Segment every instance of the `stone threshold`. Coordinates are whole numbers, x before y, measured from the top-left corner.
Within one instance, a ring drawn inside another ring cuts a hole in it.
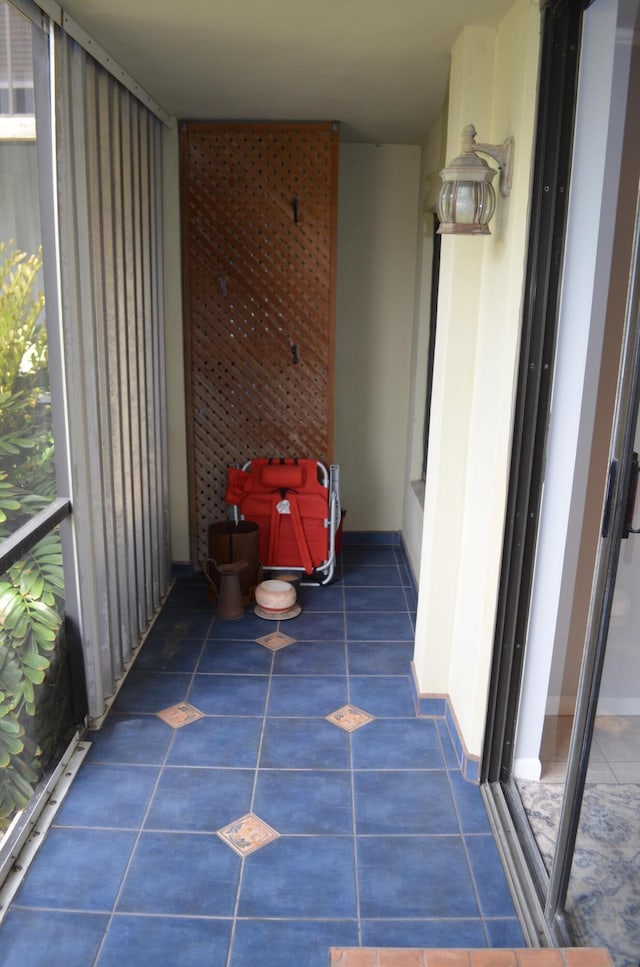
[[[585,948],[457,949],[381,948],[330,948],[329,967],[614,967],[607,949],[602,948]]]

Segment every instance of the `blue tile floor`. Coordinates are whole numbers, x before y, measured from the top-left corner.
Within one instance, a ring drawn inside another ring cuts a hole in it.
[[[410,675],[416,597],[400,544],[391,542],[346,543],[331,586],[300,589],[301,616],[277,623],[258,618],[250,608],[237,622],[217,620],[201,578],[179,578],[100,732],[91,733],[92,747],[0,929],[0,965],[157,967],[327,967],[330,946],[513,947],[524,943],[478,789],[457,770],[444,719],[416,718]]]

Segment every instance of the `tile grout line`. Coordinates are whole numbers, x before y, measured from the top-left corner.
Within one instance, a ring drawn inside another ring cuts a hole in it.
[[[353,761],[352,733],[349,737],[350,751],[350,773],[352,796],[352,810],[354,853],[354,872],[356,888],[358,945],[362,947],[362,922],[360,904],[357,857],[358,853],[358,842],[355,795],[355,781]],[[407,614],[415,635],[415,625],[412,619],[403,578],[401,564],[398,559],[398,552],[394,547],[394,558],[400,581],[400,587],[402,591],[405,603],[405,610]],[[350,688],[350,672],[347,660],[348,690],[349,701],[351,701]],[[379,839],[377,834],[363,834],[364,838]],[[446,765],[442,749],[440,749],[443,769],[446,773]],[[380,962],[376,951],[376,963]],[[346,622],[346,600],[345,602],[345,624]],[[348,651],[349,643],[347,639],[346,646]],[[390,676],[404,678],[408,676]],[[380,677],[389,677],[387,674]],[[365,771],[378,771],[374,769]],[[371,610],[365,613],[371,614]],[[345,637],[347,633],[345,628]]]
[[[455,838],[458,834],[464,850],[465,864],[470,875],[470,884],[469,895],[475,897],[477,912],[474,918],[466,918],[478,921],[476,930],[478,935],[483,931],[486,945],[490,946],[488,939],[487,925],[491,918],[485,918],[481,911],[479,900],[478,887],[482,882],[483,868],[478,869],[477,879],[474,875],[471,860],[474,854],[471,849],[473,838],[478,837],[482,838],[485,834],[480,830],[476,833],[472,832],[465,836],[461,816],[467,817],[467,802],[465,796],[457,800],[454,793],[452,772],[456,772],[456,781],[459,774],[459,769],[448,766],[445,754],[445,745],[448,737],[436,727],[434,731],[438,752],[438,758],[440,765],[431,769],[419,770],[426,772],[443,771],[447,773],[447,785],[442,787],[449,790],[447,794],[451,795],[456,822],[457,830],[453,837],[449,833],[429,834],[432,838],[437,839],[442,837]],[[138,914],[135,910],[131,911],[132,916],[139,916],[145,920],[160,919],[174,920],[195,919],[207,921],[227,921],[224,941],[226,948],[221,944],[219,954],[220,960],[215,962],[231,967],[242,954],[246,957],[248,952],[242,949],[245,939],[243,931],[245,928],[236,929],[238,924],[249,923],[257,919],[255,915],[239,916],[239,903],[242,896],[242,892],[247,886],[244,882],[244,872],[246,871],[250,880],[250,866],[245,867],[245,857],[239,857],[240,865],[235,864],[236,873],[238,877],[235,900],[231,908],[231,902],[233,894],[233,888],[228,896],[229,907],[224,907],[230,911],[226,915],[212,916],[191,914],[187,912],[178,914],[167,914],[151,912]],[[142,833],[147,831],[144,825],[148,820],[152,803],[159,795],[159,783],[168,777],[170,772],[175,767],[168,762],[172,754],[173,745],[180,741],[177,737],[177,729],[172,729],[170,740],[160,763],[140,763],[158,769],[158,776],[150,792],[145,814],[140,823],[137,832],[137,836],[132,836],[132,845],[126,868],[121,876],[119,889],[112,904],[112,909],[103,911],[103,915],[105,920],[104,933],[96,938],[97,952],[91,961],[94,965],[112,949],[110,946],[104,948],[108,941],[109,932],[117,932],[120,942],[122,942],[121,930],[113,925],[120,921],[122,927],[122,918],[128,916],[129,912],[125,910],[120,911],[116,910],[117,905],[123,894],[127,878],[130,874],[133,858],[142,838]],[[388,832],[379,834],[373,833],[358,835],[358,825],[356,809],[356,801],[357,793],[355,779],[355,772],[378,772],[380,767],[373,765],[370,769],[360,770],[355,769],[355,752],[359,746],[351,733],[348,733],[348,764],[350,784],[351,812],[350,830],[348,825],[342,834],[329,834],[345,840],[347,836],[351,837],[353,848],[353,862],[355,897],[354,919],[349,916],[350,926],[340,927],[339,930],[346,930],[349,936],[357,936],[357,942],[360,947],[363,941],[364,923],[362,916],[360,897],[360,886],[365,891],[367,886],[365,870],[360,884],[359,877],[358,856],[360,843],[364,844],[365,839],[374,840],[384,836],[392,839],[394,834]],[[267,725],[270,719],[268,712],[269,708],[270,693],[275,688],[280,667],[279,660],[275,655],[284,653],[272,651],[269,657],[269,663],[264,665],[265,674],[260,677],[267,678],[263,709],[258,715],[249,717],[256,720],[253,727],[253,735],[259,739],[254,747],[256,750],[253,768],[254,773],[252,787],[248,774],[243,799],[246,803],[246,793],[250,791],[250,807],[252,811],[257,801],[257,783],[263,772],[260,765]],[[408,678],[408,675],[397,675],[390,673],[380,672],[379,676],[372,676],[366,673],[357,671],[357,661],[354,666],[356,670],[353,674],[350,668],[350,655],[352,646],[359,646],[359,639],[352,642],[348,641],[347,633],[348,619],[346,601],[348,594],[348,589],[341,583],[340,593],[332,597],[332,610],[338,610],[338,597],[342,598],[342,623],[344,630],[344,641],[340,643],[345,662],[345,676],[347,700],[351,701],[352,692],[357,690],[362,679],[375,681],[375,677],[384,678]],[[198,658],[190,675],[190,684],[187,689],[187,696],[193,692],[195,683],[204,684],[206,689],[207,674],[216,675],[222,678],[233,678],[233,673],[213,671],[209,673],[198,671],[205,662],[205,651],[208,645],[215,644],[216,639],[210,639],[208,634],[200,645]],[[436,917],[402,917],[403,911],[406,915],[406,909],[398,911],[401,915],[395,918],[400,922],[404,920],[408,922],[414,920],[431,921],[438,923],[450,919],[453,923],[458,918]],[[382,718],[396,721],[415,718],[415,711],[412,715],[408,714],[396,715],[383,715]],[[235,709],[220,716],[216,715],[206,715],[206,719],[218,719],[233,718],[237,715],[239,710]],[[391,781],[396,771],[399,777],[404,773],[415,771],[416,766],[409,765],[400,770],[394,769],[387,770],[391,773]],[[426,835],[424,832],[408,833],[397,832],[395,835],[410,838],[417,837],[421,838]],[[273,770],[286,772],[307,771],[308,766],[301,765],[293,769],[279,769],[274,765]],[[297,920],[308,919],[322,924],[326,917],[303,917],[301,913],[293,918]],[[303,672],[309,678],[309,682],[318,675],[329,678],[339,678],[339,675],[326,675],[321,671],[316,674]],[[225,768],[218,766],[202,766],[194,762],[193,766],[181,768],[208,769],[214,770]],[[264,918],[270,921],[285,921],[291,918],[284,913],[279,916],[275,916]],[[349,856],[350,851],[347,846],[347,852],[340,850],[346,861],[345,871],[349,870],[350,863]],[[360,615],[355,612],[351,629],[357,634],[357,625]],[[305,837],[312,835],[323,835],[320,833],[301,833],[292,834],[292,838]],[[261,794],[261,803],[265,809],[270,804],[270,798]],[[284,720],[298,720],[302,717],[298,715],[278,716]],[[199,834],[206,837],[210,835],[210,830],[202,829]],[[381,916],[377,918],[371,917],[371,921],[379,920],[383,924],[387,918]],[[325,769],[329,773],[337,774],[343,770]],[[295,673],[284,673],[291,674],[293,688],[295,688]],[[155,718],[154,713],[148,713],[144,718]],[[245,768],[229,765],[227,769]],[[156,830],[160,832],[175,832],[169,828],[168,830]],[[475,825],[472,820],[469,824],[465,818],[465,823],[473,827]],[[324,718],[324,716],[314,716],[311,720]],[[406,598],[407,589],[403,584],[404,593]],[[395,553],[397,558],[400,552],[396,548]],[[135,826],[129,832],[136,833]],[[256,718],[262,718],[262,723],[258,722]],[[236,672],[238,676],[245,672]],[[322,640],[318,639],[319,644],[323,644]],[[303,714],[302,718],[309,718]],[[352,745],[355,740],[357,746]],[[121,763],[126,766],[130,763]],[[87,828],[94,829],[93,825]],[[105,763],[111,765],[118,763]],[[178,761],[175,766],[180,766]],[[195,647],[192,652],[196,653]],[[460,869],[464,869],[463,864]]]
[[[478,915],[481,922],[484,935],[487,947],[491,947],[488,934],[486,921],[479,894],[476,878],[473,869],[465,835],[461,829],[461,842],[469,872],[474,895],[478,911]]]
[[[93,962],[94,966],[98,964],[107,937],[113,922],[114,915],[136,852],[153,801],[156,794],[178,730],[174,727],[164,755],[158,769],[158,775],[148,800],[147,805],[138,827],[137,831],[118,889],[115,894],[105,928]],[[215,619],[213,617],[209,624],[208,632],[203,639],[199,654],[190,677],[190,682],[183,701],[187,701],[200,662],[212,627]]]
[[[487,949],[491,947],[490,939],[488,933],[486,921],[482,908],[475,878],[467,846],[463,825],[461,820],[459,808],[451,780],[451,774],[446,762],[441,737],[437,729],[435,730],[442,749],[443,765],[447,783],[451,796],[460,834],[461,844],[463,848],[466,862],[468,867],[478,911],[478,915],[481,923]]]
[[[405,560],[405,555],[401,544],[397,546],[393,546],[395,560],[400,572],[402,568],[407,569],[407,578],[411,577],[408,571],[408,564]],[[413,585],[408,585],[402,584],[401,587],[405,602],[405,606],[415,635],[415,629],[414,624],[411,618],[411,610],[407,592],[407,588],[410,587],[413,591]],[[403,576],[402,573],[400,573],[401,581]]]
[[[270,657],[269,672],[262,717],[262,722],[254,769],[254,775],[249,807],[249,812],[253,812],[263,743],[267,720],[267,714],[274,671],[276,651],[272,651]],[[238,914],[246,860],[246,856],[242,856],[234,905],[231,917],[231,926],[225,963],[225,967],[231,967],[231,961],[234,944],[237,923],[239,918]],[[277,621],[276,631],[280,630],[280,621]]]
[[[359,878],[358,871],[358,847],[356,819],[355,786],[352,733],[348,733],[349,755],[349,774],[351,797],[351,815],[353,854],[356,923],[358,946],[362,945],[362,931]],[[347,691],[347,702],[352,705],[351,692],[351,674],[349,666],[349,645],[346,618],[346,595],[343,583],[342,592],[343,601],[344,627],[345,667]]]
[[[362,945],[362,929],[360,899],[360,891],[358,871],[358,850],[356,824],[355,786],[353,762],[353,750],[352,733],[348,733],[349,759],[349,775],[351,799],[352,848],[355,898],[355,914],[358,946]],[[344,567],[341,561],[341,581],[345,666],[347,703],[352,705],[351,692],[351,674],[349,664],[349,645],[347,621],[347,603],[346,588],[344,576]]]

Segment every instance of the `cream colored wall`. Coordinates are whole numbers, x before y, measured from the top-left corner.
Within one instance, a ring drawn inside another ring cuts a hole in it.
[[[509,133],[515,136],[514,186],[509,200],[499,199],[489,238],[444,237],[442,248],[429,458],[427,471],[415,661],[419,687],[423,694],[449,694],[468,754],[481,754],[491,659],[509,467],[512,420],[523,293],[538,62],[540,15],[536,0],[518,0],[496,30],[468,26],[458,38],[452,52],[449,99],[447,159],[459,153],[459,134],[466,124],[475,123],[479,141],[501,143]]]
[[[415,267],[419,212],[420,147],[416,146],[349,144],[341,145],[338,212],[335,431],[334,457],[341,469],[341,500],[347,511],[346,530],[400,530],[402,523],[407,423],[409,408]]]
[[[341,466],[341,500],[348,512],[345,524],[349,530],[400,530],[402,523],[403,485],[411,367],[411,347],[419,203],[420,147],[414,146],[343,144],[340,150],[337,275],[335,427],[334,458]],[[170,508],[172,561],[189,560],[189,525],[181,295],[178,142],[176,129],[165,132],[164,170],[165,186],[165,284]]]
[[[411,355],[412,365],[405,463],[405,474],[402,531],[403,539],[416,582],[419,581],[424,509],[424,484],[421,480],[424,444],[424,429],[431,304],[434,208],[438,187],[441,183],[438,173],[444,165],[446,126],[442,115],[432,127],[423,143],[421,153],[419,211],[424,215],[418,219],[413,329]]]

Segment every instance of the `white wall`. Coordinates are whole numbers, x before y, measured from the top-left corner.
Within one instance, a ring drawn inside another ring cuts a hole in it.
[[[334,458],[341,468],[341,500],[348,513],[345,522],[346,530],[400,530],[402,525],[406,433],[409,405],[416,249],[419,206],[420,147],[343,143],[340,153],[338,230],[335,425]]]
[[[475,123],[479,141],[499,143],[510,134],[515,136],[514,184],[510,199],[499,199],[490,237],[451,237],[443,238],[428,466],[427,471],[415,659],[419,688],[423,694],[449,694],[468,754],[480,755],[484,728],[502,544],[511,442],[512,417],[523,294],[538,65],[540,17],[537,3],[518,0],[496,29],[469,27],[462,32],[452,51],[449,99],[447,159],[459,153],[459,134],[466,124]]]

